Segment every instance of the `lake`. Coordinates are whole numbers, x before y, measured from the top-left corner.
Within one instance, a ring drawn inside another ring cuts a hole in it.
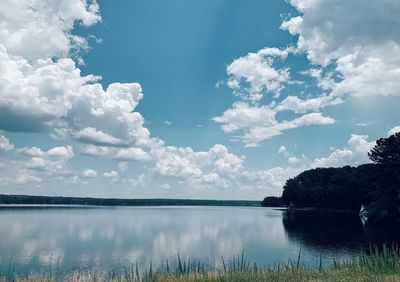
[[[248,260],[263,265],[285,262],[289,259],[296,260],[300,250],[303,263],[310,265],[316,265],[322,255],[324,262],[334,258],[348,258],[362,247],[372,243],[379,244],[400,239],[400,234],[398,230],[364,226],[359,216],[294,213],[290,213],[272,208],[248,207],[83,207],[2,207],[0,209],[0,257],[1,273],[7,273],[11,269],[17,273],[44,271],[50,267],[63,272],[79,269],[107,271],[130,265],[137,262],[141,268],[147,267],[152,263],[154,267],[165,265],[166,259],[170,262],[176,261],[178,252],[182,259],[200,259],[205,262],[220,265],[222,256],[227,261],[234,255],[244,253]]]

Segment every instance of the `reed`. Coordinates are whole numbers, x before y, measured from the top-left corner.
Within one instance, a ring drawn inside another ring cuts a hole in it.
[[[199,260],[182,260],[179,254],[172,267],[169,261],[161,268],[155,270],[151,263],[148,268],[142,271],[139,268],[138,264],[133,264],[129,267],[124,267],[122,271],[111,271],[107,273],[98,273],[87,271],[77,271],[66,274],[55,273],[50,266],[45,273],[33,273],[23,276],[14,275],[12,265],[7,273],[0,273],[0,282],[30,282],[43,281],[54,282],[58,281],[77,282],[107,282],[142,282],[159,281],[163,282],[184,281],[269,281],[400,281],[400,250],[398,245],[392,243],[391,247],[384,245],[380,248],[371,245],[368,249],[362,251],[351,259],[343,260],[334,260],[330,263],[324,264],[322,257],[316,262],[315,266],[306,266],[301,263],[301,251],[295,262],[290,260],[286,262],[262,267],[256,264],[252,264],[248,261],[243,252],[239,255],[235,256],[228,260],[221,258],[221,266],[207,264]]]

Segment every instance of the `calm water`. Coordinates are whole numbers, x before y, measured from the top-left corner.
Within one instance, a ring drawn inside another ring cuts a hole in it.
[[[4,208],[0,209],[0,263],[2,273],[7,272],[11,266],[15,272],[22,273],[45,270],[50,264],[64,272],[69,270],[86,268],[106,271],[138,262],[140,266],[149,266],[151,261],[155,267],[161,265],[167,260],[176,260],[178,251],[182,258],[195,258],[219,265],[221,256],[227,259],[244,251],[249,260],[263,265],[295,259],[301,249],[304,264],[316,265],[321,254],[325,259],[350,257],[357,250],[371,242],[376,243],[390,242],[400,238],[400,231],[391,229],[386,230],[363,226],[360,217],[292,214],[270,208],[222,207],[140,207],[92,208]]]

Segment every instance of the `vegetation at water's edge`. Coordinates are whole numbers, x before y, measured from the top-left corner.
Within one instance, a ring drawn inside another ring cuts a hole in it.
[[[260,201],[231,200],[212,200],[190,199],[127,199],[105,198],[89,198],[69,197],[47,196],[14,195],[6,195],[0,194],[0,204],[14,204],[37,205],[87,205],[110,206],[260,206]]]
[[[42,274],[31,274],[24,276],[16,276],[11,273],[0,275],[0,281],[67,281],[75,282],[86,281],[178,281],[400,281],[400,253],[397,246],[387,247],[383,245],[383,249],[370,248],[369,253],[363,253],[347,261],[335,261],[327,267],[323,267],[322,257],[314,267],[306,267],[301,262],[301,252],[296,261],[289,261],[283,264],[276,264],[272,266],[261,268],[255,264],[250,264],[243,255],[235,258],[226,264],[222,258],[222,267],[209,266],[197,261],[183,261],[178,257],[177,265],[173,268],[167,265],[162,270],[154,271],[151,265],[146,271],[141,272],[135,264],[121,272],[112,272],[105,274],[79,271],[64,275],[50,271]]]
[[[379,139],[368,155],[373,163],[361,165],[357,167],[353,167],[347,166],[339,168],[318,168],[305,171],[293,178],[287,180],[283,188],[283,193],[281,198],[275,199],[268,197],[263,200],[262,205],[266,206],[273,201],[278,203],[280,199],[287,206],[299,209],[299,208],[312,207],[317,209],[330,210],[345,210],[351,212],[358,213],[363,204],[368,214],[368,221],[375,222],[394,222],[400,220],[400,132],[385,138]]]
[[[261,206],[266,207],[282,207],[286,206],[285,202],[283,201],[281,197],[269,196],[270,197],[265,197],[261,203]]]

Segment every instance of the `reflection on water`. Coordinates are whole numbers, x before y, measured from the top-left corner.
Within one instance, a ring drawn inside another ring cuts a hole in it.
[[[383,244],[391,244],[400,240],[400,234],[399,229],[392,226],[390,227],[378,226],[371,224],[364,225],[358,215],[345,214],[341,213],[332,213],[309,211],[300,211],[296,212],[288,211],[284,211],[282,220],[285,230],[290,241],[295,242],[300,245],[323,252],[327,250],[338,249],[352,253],[358,251],[362,248],[368,248],[370,244],[382,245]]]
[[[324,248],[328,249],[337,248],[360,248],[364,238],[364,234],[363,225],[359,216],[355,215],[332,214],[313,212],[293,212],[287,211],[283,213],[283,223],[289,239],[290,240],[302,245],[306,245],[313,248]]]
[[[0,271],[6,272],[11,259],[17,272],[43,271],[50,263],[62,271],[88,267],[103,270],[108,270],[138,262],[141,267],[150,265],[150,261],[156,267],[168,260],[175,260],[178,252],[182,258],[198,258],[219,265],[222,257],[227,258],[244,250],[248,260],[264,265],[296,258],[301,248],[304,263],[315,264],[322,252],[325,257],[341,257],[349,255],[349,251],[370,240],[376,242],[389,240],[393,234],[381,234],[370,228],[365,228],[358,218],[343,218],[318,216],[312,217],[284,212],[268,208],[220,207],[159,207],[73,208],[0,208]]]

